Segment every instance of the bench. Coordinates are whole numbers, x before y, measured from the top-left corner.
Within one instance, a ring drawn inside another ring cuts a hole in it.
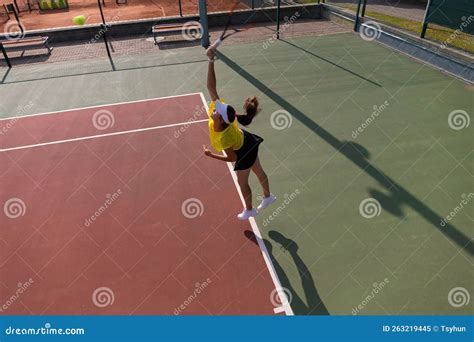
[[[48,51],[48,55],[52,53],[53,48],[49,44],[49,37],[43,36],[36,37],[22,38],[17,39],[7,40],[1,41],[6,51],[22,51],[32,49],[40,48],[45,47]]]
[[[194,23],[189,22],[184,24],[163,24],[152,26],[153,38],[156,46],[157,45],[162,42],[166,42],[187,41],[197,40],[202,38],[202,30],[200,25],[198,22]],[[161,34],[165,34],[165,36],[158,36]]]

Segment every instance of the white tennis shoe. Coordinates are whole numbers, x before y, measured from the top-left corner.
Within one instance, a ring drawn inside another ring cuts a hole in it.
[[[241,220],[246,220],[257,215],[257,210],[254,208],[253,208],[250,210],[244,209],[241,213],[237,215],[238,219]]]
[[[258,204],[257,210],[260,211],[266,208],[270,205],[276,201],[276,197],[272,194],[271,194],[267,197],[263,198],[263,199],[259,205]]]

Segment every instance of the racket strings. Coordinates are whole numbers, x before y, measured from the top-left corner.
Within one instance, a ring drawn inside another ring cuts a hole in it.
[[[232,26],[232,18],[235,11],[239,6],[241,2],[237,0],[233,4],[228,14],[228,19],[223,31],[220,36],[217,40],[213,45],[216,47],[222,43],[222,41],[223,41],[234,34],[241,32],[247,31],[249,29],[254,26],[246,23],[244,25],[246,26],[240,28]],[[228,33],[229,29],[232,29],[232,32]]]

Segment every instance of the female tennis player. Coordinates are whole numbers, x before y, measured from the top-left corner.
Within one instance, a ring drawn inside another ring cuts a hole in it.
[[[218,160],[226,162],[234,162],[234,171],[236,172],[239,185],[245,201],[245,207],[243,211],[237,215],[238,219],[245,220],[257,215],[257,210],[253,207],[252,200],[252,191],[249,185],[249,176],[251,170],[255,173],[263,189],[264,197],[257,208],[259,211],[264,209],[274,202],[277,198],[270,191],[268,178],[260,163],[258,155],[259,145],[263,142],[262,138],[239,128],[236,121],[245,126],[250,124],[259,111],[257,98],[254,96],[246,99],[243,107],[246,113],[242,115],[238,115],[232,106],[225,104],[223,100],[219,98],[216,87],[216,78],[214,66],[215,56],[215,48],[212,47],[207,50],[207,54],[209,61],[208,66],[207,87],[212,101],[209,107],[209,132],[211,144],[215,151],[220,152],[225,151],[224,155],[211,152],[204,144],[203,148],[205,155]]]

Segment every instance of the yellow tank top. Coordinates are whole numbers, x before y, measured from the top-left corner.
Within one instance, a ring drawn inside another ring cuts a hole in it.
[[[217,133],[214,129],[214,122],[211,116],[215,108],[215,101],[211,101],[208,112],[208,119],[209,133],[211,145],[218,153],[228,148],[232,148],[234,150],[238,150],[242,147],[243,143],[243,133],[240,129],[237,124],[237,118],[224,130]],[[223,103],[225,102],[222,99],[219,100]]]

